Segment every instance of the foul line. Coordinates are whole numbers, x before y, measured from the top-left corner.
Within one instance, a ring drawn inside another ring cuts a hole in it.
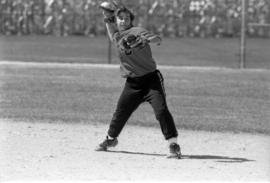
[[[106,69],[119,68],[119,64],[107,64],[87,63],[62,63],[56,62],[58,63],[52,62],[39,62],[29,61],[31,62],[25,61],[16,61],[0,60],[0,65],[12,65],[24,67],[71,67],[86,68],[84,67],[93,68],[104,68]],[[206,71],[212,71],[210,70],[216,71],[220,70],[220,71],[224,70],[225,71],[254,71],[259,72],[270,71],[266,69],[255,69],[251,68],[241,69],[236,68],[218,67],[214,67],[194,66],[175,66],[161,65],[157,65],[158,69],[173,70],[171,69],[180,70],[187,70]]]

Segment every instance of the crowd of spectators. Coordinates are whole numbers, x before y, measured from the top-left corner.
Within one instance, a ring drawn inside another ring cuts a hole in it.
[[[241,0],[135,0],[118,0],[132,10],[136,17],[135,24],[141,26],[166,37],[236,37],[240,35],[241,23]],[[63,36],[74,35],[97,36],[106,34],[101,12],[98,6],[102,0],[0,0],[0,34],[5,35],[20,35],[39,34]],[[270,37],[270,0],[247,0],[247,35],[257,37]]]

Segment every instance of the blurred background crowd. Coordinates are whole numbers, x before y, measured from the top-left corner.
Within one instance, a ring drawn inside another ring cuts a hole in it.
[[[236,37],[240,35],[241,23],[241,0],[135,0],[121,0],[126,6],[132,10],[136,17],[135,24],[146,28],[165,37]],[[97,36],[106,34],[101,11],[98,7],[101,2],[100,0],[0,0],[0,34],[5,35],[23,35],[36,34],[64,36],[73,35]],[[247,4],[247,35],[251,37],[270,37],[270,0],[246,0]]]

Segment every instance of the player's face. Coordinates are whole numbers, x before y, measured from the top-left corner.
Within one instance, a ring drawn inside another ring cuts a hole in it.
[[[130,14],[126,12],[120,12],[116,19],[116,22],[119,30],[125,30],[129,28],[130,28],[131,24],[131,21]]]

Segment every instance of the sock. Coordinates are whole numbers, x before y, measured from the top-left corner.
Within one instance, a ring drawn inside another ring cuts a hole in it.
[[[107,136],[109,140],[113,140],[115,138],[108,135]]]
[[[167,140],[168,141],[168,145],[172,144],[173,143],[177,143],[177,137],[173,137]]]

